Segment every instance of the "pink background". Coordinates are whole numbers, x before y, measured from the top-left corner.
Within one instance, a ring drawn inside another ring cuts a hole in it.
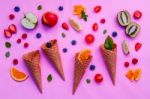
[[[117,99],[150,99],[150,71],[149,63],[150,59],[148,50],[150,50],[149,43],[149,38],[150,11],[149,13],[150,5],[149,7],[150,1],[148,0],[0,0],[0,41],[1,39],[0,46],[0,98],[3,99],[60,99],[64,98],[65,99],[111,99],[109,98]],[[12,60],[18,57],[19,63],[16,68],[29,74],[28,70],[24,64],[22,59],[22,55],[27,52],[37,49],[40,49],[40,45],[49,40],[57,37],[58,40],[65,73],[66,81],[64,82],[55,71],[42,53],[41,56],[42,82],[43,80],[43,94],[40,94],[30,76],[26,81],[22,82],[15,82],[10,76],[10,67],[13,67]],[[99,51],[99,45],[103,43],[107,35],[112,33],[114,31],[118,31],[118,36],[114,39],[118,46],[118,58],[117,67],[116,82],[116,86],[113,86],[106,69]],[[85,48],[92,48],[93,61],[90,63],[96,65],[96,70],[94,71],[87,70],[77,90],[75,95],[72,95],[73,74],[74,62],[74,57],[75,53]],[[140,33],[137,38],[133,39],[128,38],[125,34],[123,29],[119,26],[116,20],[116,16],[119,11],[124,9],[128,10],[132,15],[135,10],[139,9],[143,14],[142,18],[139,20],[134,20],[132,16],[132,20],[140,24],[142,29]],[[26,12],[32,12],[36,14],[39,20],[39,23],[36,29],[31,31],[26,30],[21,27],[20,22],[21,19]],[[59,21],[57,25],[53,28],[47,28],[41,24],[41,18],[42,14],[47,11],[52,11],[57,13],[59,17]],[[77,33],[70,27],[70,31],[66,31],[61,28],[61,22],[68,22],[69,17],[74,16],[80,23],[83,27],[82,33]],[[87,10],[88,18],[88,22],[84,22],[83,20],[79,20],[77,17],[72,14],[74,4],[82,4],[86,6]],[[142,76],[140,81],[131,83],[125,76],[125,73],[131,68],[138,68],[138,67],[142,68]],[[18,30],[17,34],[12,36],[10,39],[6,39],[3,34],[3,30],[8,27],[12,23],[16,24]],[[129,44],[131,52],[129,56],[126,56],[122,53],[121,44],[124,38]],[[87,45],[84,41],[84,36],[89,33],[92,33],[95,37],[95,42],[91,45]],[[131,61],[133,57],[137,57],[139,59],[139,63],[135,66],[131,64],[129,68],[124,68],[124,61]],[[96,84],[93,78],[96,73],[100,73],[104,76],[104,81],[100,84]],[[28,33],[28,40],[22,40],[22,44],[17,44],[16,41],[24,32]],[[102,5],[102,11],[95,15],[92,8],[97,5]],[[135,52],[134,48],[135,42],[141,42],[143,45],[139,52]],[[95,22],[99,22],[99,31],[95,32],[92,31],[91,26]],[[5,42],[9,40],[12,44],[12,48],[10,49],[5,48]],[[10,13],[14,13],[16,17],[14,20],[9,20],[8,16]],[[7,59],[5,58],[5,54],[6,50],[11,52],[11,57]],[[13,9],[16,6],[20,6],[21,12],[15,13]],[[47,81],[47,76],[51,73],[54,79],[50,82]],[[39,31],[42,35],[42,39],[36,39],[35,35]],[[106,24],[103,25],[98,21],[102,18],[106,18]],[[30,45],[29,48],[25,49],[23,47],[24,42],[29,42]],[[73,46],[70,44],[71,40],[77,40],[77,45]],[[40,3],[44,8],[40,11],[37,10],[37,7]],[[64,6],[64,10],[61,12],[57,10],[60,5]],[[68,53],[63,53],[62,50],[64,47],[68,48]],[[61,35],[62,31],[66,33],[66,38],[62,38]],[[86,81],[87,77],[91,79],[91,84],[87,84]],[[109,32],[105,35],[102,33],[105,28]]]

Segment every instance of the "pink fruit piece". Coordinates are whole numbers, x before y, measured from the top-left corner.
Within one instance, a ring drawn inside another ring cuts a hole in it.
[[[12,25],[9,25],[8,30],[12,33],[14,34],[17,33],[17,29],[15,25],[14,24],[10,24]]]
[[[12,34],[9,30],[5,29],[4,32],[4,34],[6,38],[10,38],[12,35]]]
[[[66,30],[69,30],[69,27],[67,23],[63,22],[62,24],[62,28]]]

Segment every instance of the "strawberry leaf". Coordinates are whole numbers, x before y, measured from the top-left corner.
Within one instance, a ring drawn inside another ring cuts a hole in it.
[[[81,18],[85,20],[83,21],[87,21],[88,14],[87,16],[86,13],[83,11],[81,11]]]

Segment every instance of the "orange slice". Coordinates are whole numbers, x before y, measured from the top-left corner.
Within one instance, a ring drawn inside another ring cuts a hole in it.
[[[135,70],[134,79],[137,81],[141,78],[142,70],[139,68]]]
[[[77,15],[81,16],[81,12],[84,11],[85,11],[85,7],[81,5],[75,5],[74,8],[74,14]]]
[[[10,70],[11,77],[16,81],[20,81],[19,82],[26,80],[28,77],[28,75],[23,72],[22,72],[17,69],[12,67]]]
[[[87,60],[89,57],[91,53],[91,50],[87,49],[82,51],[81,51],[78,56],[78,59],[81,60]]]
[[[126,73],[126,77],[131,81],[135,80],[134,79],[134,77],[135,71],[133,69],[131,69]]]

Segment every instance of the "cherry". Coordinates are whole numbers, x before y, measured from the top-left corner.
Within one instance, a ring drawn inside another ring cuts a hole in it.
[[[100,83],[103,81],[103,78],[101,74],[96,74],[94,78],[95,80],[95,82]]]
[[[87,36],[86,34],[85,41],[87,44],[92,44],[93,43],[95,39],[93,35],[92,34],[88,34]]]

